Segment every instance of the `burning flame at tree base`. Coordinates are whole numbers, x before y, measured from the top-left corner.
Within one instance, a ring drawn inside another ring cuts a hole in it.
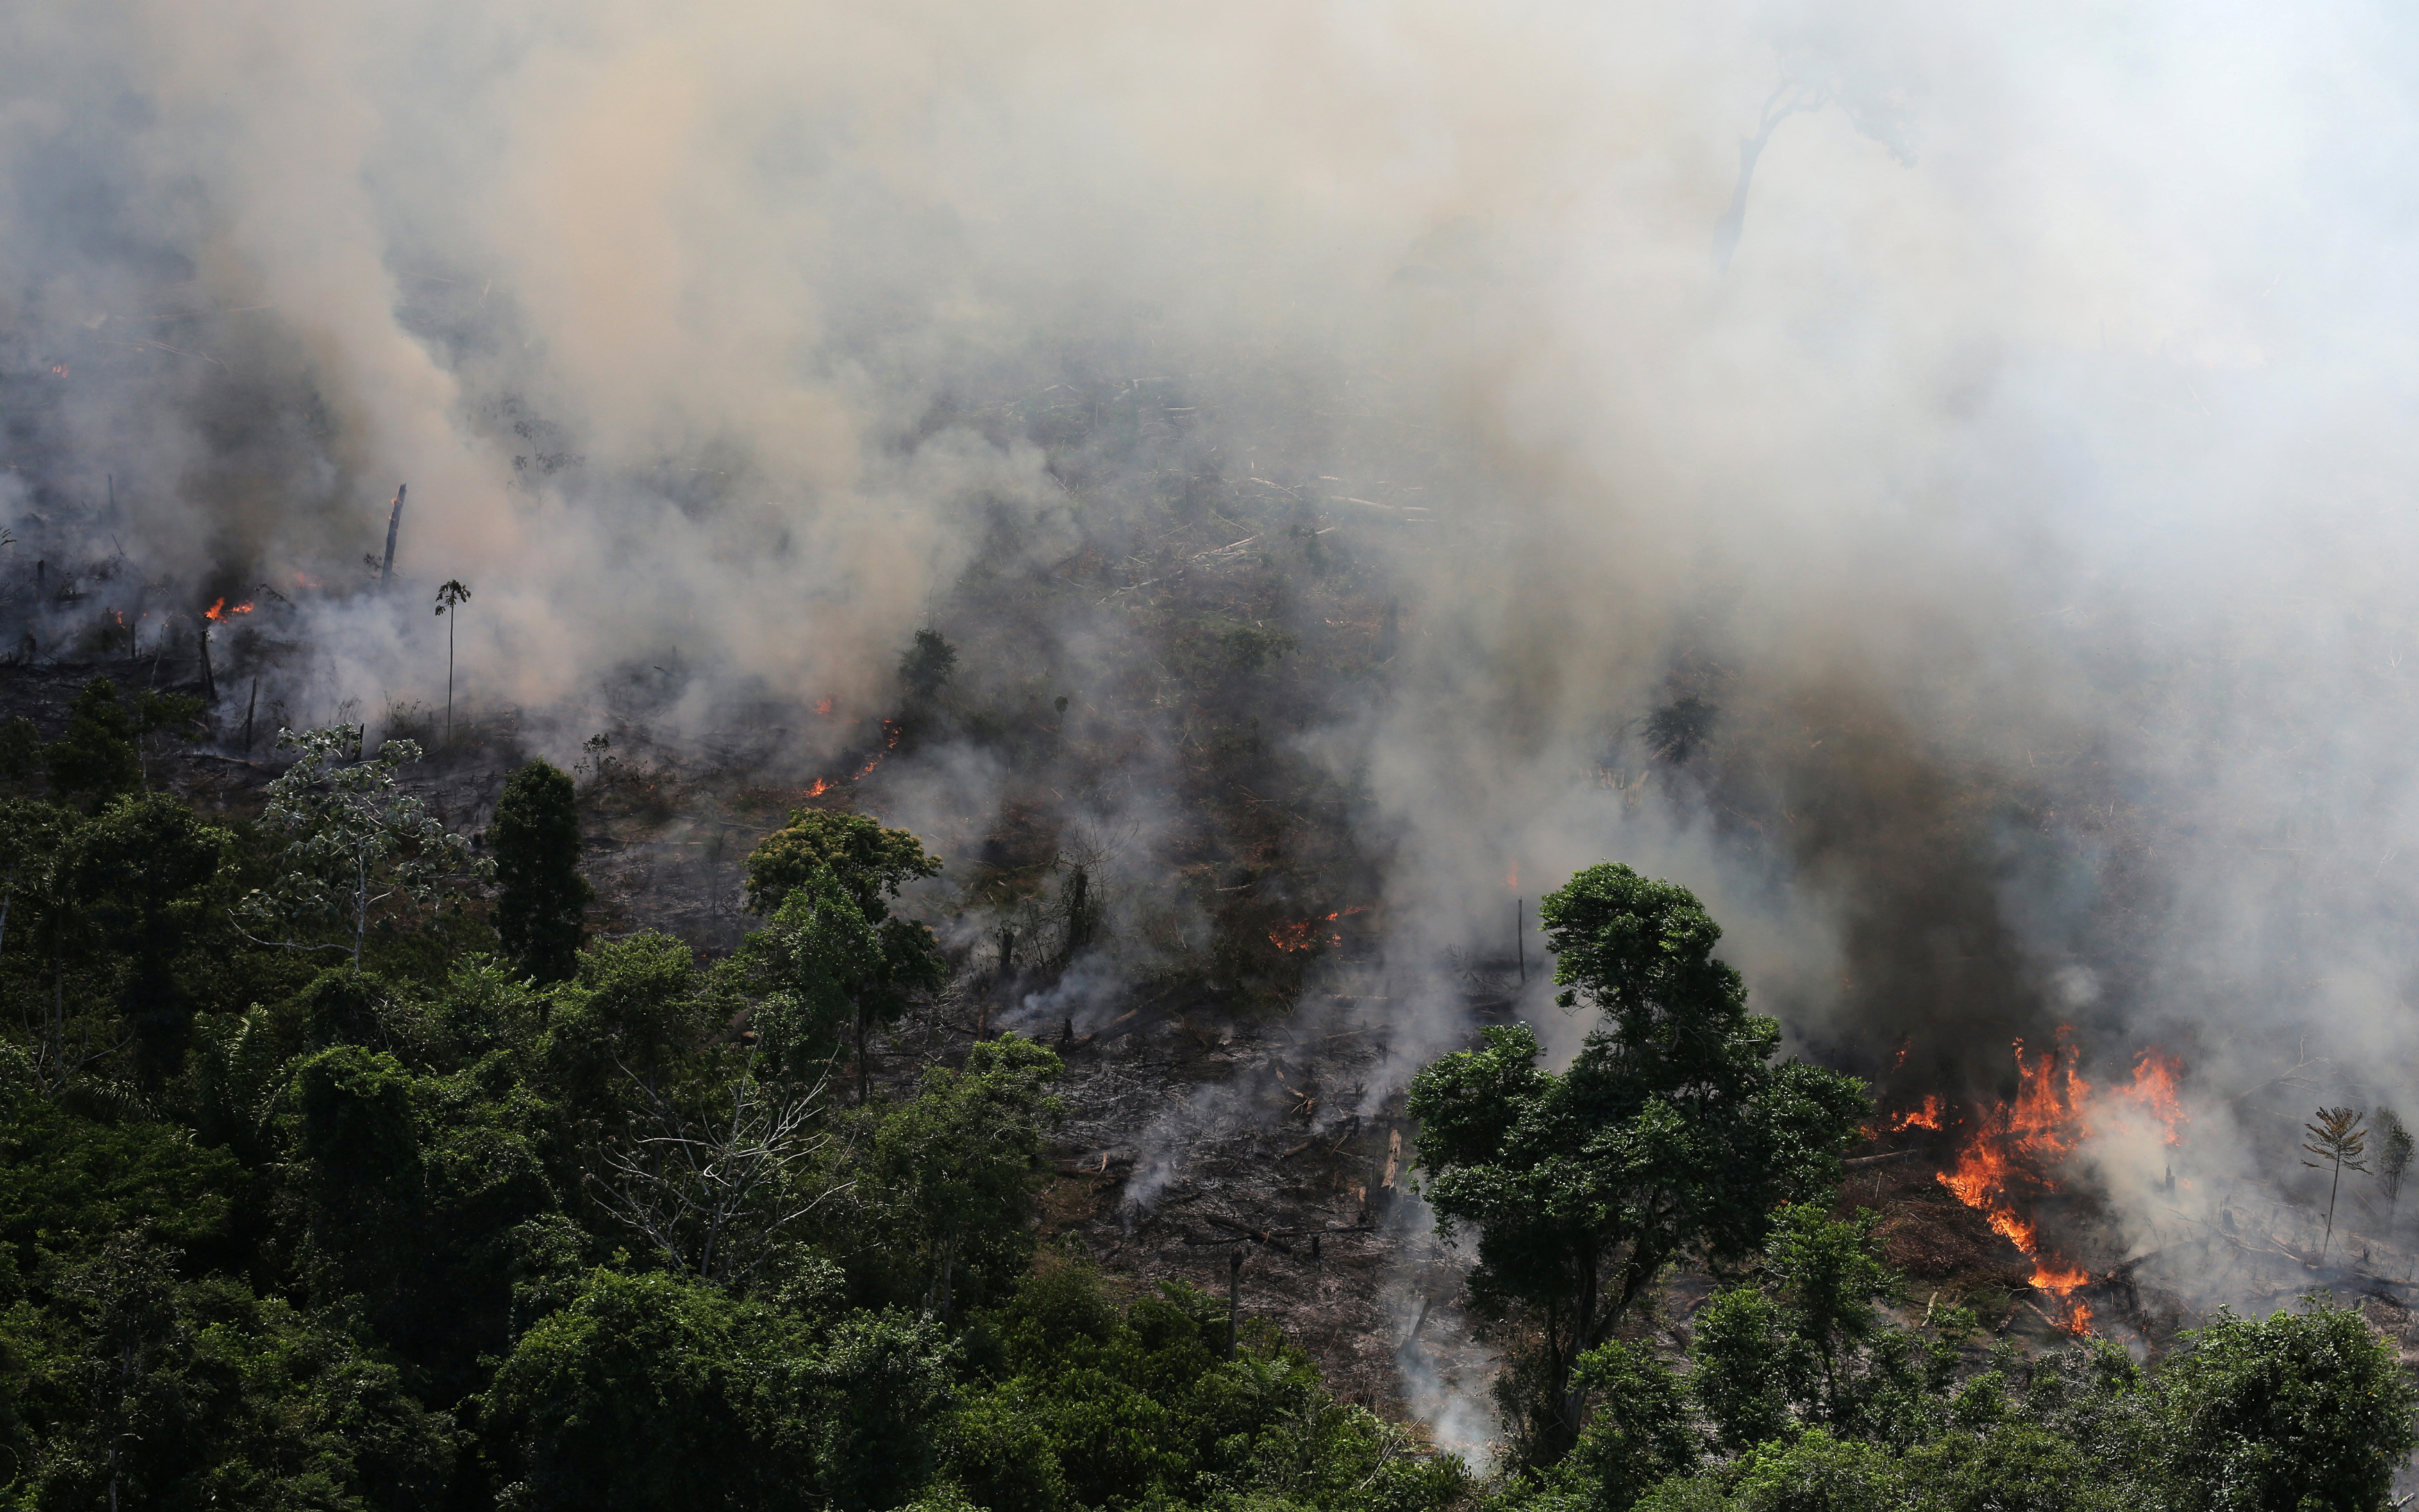
[[[2020,1084],[2015,1102],[1980,1110],[1953,1166],[1935,1178],[1962,1202],[1982,1213],[1992,1228],[2014,1244],[2033,1264],[2032,1285],[2050,1300],[2053,1321],[2075,1335],[2090,1333],[2091,1308],[2073,1294],[2091,1281],[2088,1270],[2046,1248],[2029,1211],[2041,1196],[2059,1190],[2053,1172],[2088,1137],[2094,1088],[2079,1072],[2062,1033],[2059,1044],[2029,1063],[2022,1041],[2014,1042]],[[2135,1103],[2164,1126],[2166,1144],[2175,1144],[2181,1117],[2176,1084],[2181,1064],[2155,1048],[2139,1055],[2132,1083],[2114,1088],[2114,1096]]]
[[[1935,1095],[1926,1095],[1919,1108],[1902,1112],[1894,1116],[1889,1125],[1890,1132],[1895,1133],[1916,1128],[1937,1132],[1942,1128],[1942,1101]]]
[[[1345,917],[1365,911],[1361,905],[1344,907],[1322,918],[1279,925],[1269,933],[1270,942],[1279,950],[1293,951],[1313,949],[1324,942],[1340,947],[1343,942],[1341,934],[1329,934],[1323,927]]]

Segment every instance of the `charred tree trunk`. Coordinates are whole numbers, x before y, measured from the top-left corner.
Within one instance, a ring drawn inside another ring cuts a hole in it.
[[[389,583],[395,556],[400,517],[408,485],[399,485],[392,505],[379,582],[382,591]]]
[[[1089,943],[1093,933],[1092,907],[1089,893],[1087,868],[1078,866],[1072,870],[1068,895],[1065,945],[1061,954],[1061,964],[1071,960]]]

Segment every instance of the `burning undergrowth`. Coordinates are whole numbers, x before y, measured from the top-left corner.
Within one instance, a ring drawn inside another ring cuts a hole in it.
[[[2396,1234],[2390,1191],[2358,1193],[2340,1229],[2332,1204],[2343,1187],[2293,1179],[2275,1149],[2242,1158],[2247,1095],[2215,1098],[2178,1056],[2157,1046],[2094,1058],[2063,1028],[2044,1046],[2013,1043],[2003,1094],[1964,1100],[1908,1090],[1903,1078],[1866,1133],[1875,1152],[1854,1157],[1842,1204],[1876,1207],[1891,1259],[1933,1297],[2001,1298],[2001,1329],[2028,1313],[2050,1336],[2106,1334],[2153,1354],[2166,1348],[2194,1310],[2222,1301],[2252,1307],[2316,1288],[2384,1300],[2396,1309],[2415,1251]],[[2319,1066],[2304,1059],[2253,1093],[2316,1089]],[[2328,1232],[2350,1234],[2329,1257]]]
[[[2020,1088],[2013,1102],[1973,1108],[1959,1134],[1955,1163],[1935,1177],[1959,1201],[1983,1214],[1994,1231],[2012,1243],[2033,1266],[2028,1284],[2054,1302],[2058,1323],[2075,1334],[2090,1331],[2091,1308],[2074,1294],[2094,1279],[2090,1268],[2071,1257],[2057,1233],[2045,1231],[2040,1212],[2044,1201],[2077,1179],[2070,1167],[2095,1134],[2094,1122],[2123,1116],[2147,1117],[2160,1125],[2165,1144],[2174,1145],[2183,1115],[2177,1099],[2180,1062],[2154,1048],[2140,1053],[2132,1081],[2098,1093],[2080,1072],[2072,1046],[2062,1041],[2028,1060],[2022,1041],[2013,1046]],[[1936,1100],[1924,1110],[1937,1115]]]

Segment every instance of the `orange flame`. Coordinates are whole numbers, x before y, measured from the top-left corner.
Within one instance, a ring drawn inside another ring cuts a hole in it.
[[[1518,890],[1519,885],[1517,859],[1508,866],[1506,879],[1506,886],[1508,890]]]
[[[1312,949],[1322,943],[1342,946],[1341,934],[1329,933],[1321,927],[1342,918],[1366,911],[1364,907],[1355,905],[1343,908],[1320,918],[1278,926],[1270,932],[1269,939],[1278,949],[1291,951]]]
[[[880,765],[886,753],[876,753],[855,775],[855,780],[862,780]]]
[[[2062,1039],[2057,1046],[2028,1066],[2022,1041],[2014,1042],[2020,1082],[2015,1103],[1983,1110],[1952,1168],[1936,1177],[1960,1201],[1982,1213],[1991,1227],[2033,1262],[2032,1285],[2054,1300],[2055,1321],[2077,1335],[2089,1332],[2089,1308],[2071,1295],[2090,1280],[2088,1272],[2045,1251],[2035,1222],[2026,1213],[2033,1197],[2058,1189],[2048,1172],[2075,1149],[2088,1132],[2086,1110],[2092,1089],[2072,1065],[2072,1057]]]
[[[1938,1095],[1927,1095],[1919,1108],[1895,1115],[1889,1125],[1890,1132],[1900,1132],[1912,1128],[1918,1128],[1936,1131],[1941,1128],[1942,1103]]]
[[[805,791],[805,795],[810,798],[820,796],[830,790],[835,785],[828,779],[817,778]]]
[[[896,749],[903,732],[903,727],[886,718],[880,722],[886,733],[885,749]]]
[[[222,596],[204,611],[204,617],[207,621],[215,622],[221,618],[225,603],[225,597]]]
[[[2137,1103],[2164,1126],[2164,1142],[2171,1147],[2179,1142],[2178,1126],[2184,1121],[2176,1085],[2183,1068],[2180,1059],[2154,1046],[2140,1052],[2131,1084],[2116,1088],[2117,1095]]]
[[[834,711],[836,701],[836,695],[825,695],[815,703],[814,710],[818,715],[830,716]]]
[[[2090,1309],[2072,1294],[2091,1280],[2088,1271],[2045,1250],[2035,1224],[2025,1212],[2037,1195],[2058,1190],[2050,1172],[2088,1135],[2092,1088],[2074,1068],[2062,1027],[2057,1047],[2029,1065],[2021,1040],[2015,1043],[2020,1083],[2016,1102],[1982,1111],[1954,1166],[1937,1177],[1960,1200],[1982,1212],[1993,1228],[2013,1242],[2034,1263],[2033,1286],[2055,1299],[2059,1325],[2078,1335],[2089,1332]],[[2161,1124],[2166,1145],[2179,1143],[2179,1127],[2187,1121],[2178,1091],[2184,1068],[2180,1058],[2155,1046],[2139,1052],[2130,1083],[2111,1088],[2112,1096],[2134,1103]]]
[[[1281,925],[1270,932],[1269,940],[1277,949],[1289,951],[1311,949],[1322,942],[1317,936],[1317,921],[1304,921]]]

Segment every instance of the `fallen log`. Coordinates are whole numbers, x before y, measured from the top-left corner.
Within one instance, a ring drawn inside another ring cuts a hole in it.
[[[1857,1167],[1867,1166],[1914,1156],[1923,1152],[1919,1147],[1877,1155],[1849,1158],[1842,1161],[1843,1167]]]
[[[1289,1256],[1295,1253],[1294,1249],[1283,1240],[1269,1232],[1257,1229],[1235,1221],[1211,1215],[1205,1215],[1205,1221],[1213,1226],[1242,1236],[1250,1241]]]

